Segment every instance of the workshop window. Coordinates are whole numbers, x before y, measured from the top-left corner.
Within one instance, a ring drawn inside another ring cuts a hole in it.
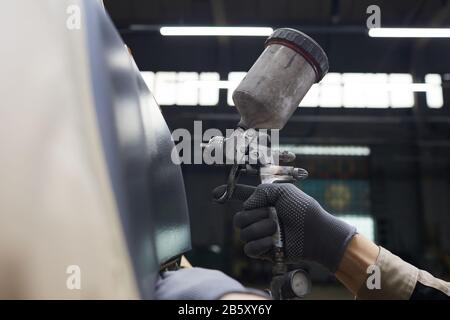
[[[414,93],[425,94],[427,106],[434,109],[442,107],[444,103],[443,98],[441,75],[437,74],[426,74],[423,82],[414,82],[411,74],[405,73],[328,73],[319,84],[314,84],[301,102],[299,107],[346,108],[412,108],[415,104]],[[232,94],[247,72],[229,72],[227,80],[221,80],[218,72],[169,72],[165,71],[153,73],[145,70],[142,74],[144,80],[160,105],[201,106],[212,106],[219,105],[219,90],[227,90],[227,105],[234,106]]]

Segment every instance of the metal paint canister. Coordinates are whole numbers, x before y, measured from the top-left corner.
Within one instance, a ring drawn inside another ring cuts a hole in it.
[[[305,34],[297,30],[286,28],[282,28],[274,31],[265,42],[265,49],[233,93],[233,100],[241,116],[239,126],[245,128],[282,129],[299,105],[301,101],[314,83],[319,82],[328,71],[328,59],[322,48],[315,41]]]

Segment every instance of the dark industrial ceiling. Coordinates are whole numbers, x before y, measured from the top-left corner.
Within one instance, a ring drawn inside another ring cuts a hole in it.
[[[368,6],[374,4],[381,8],[381,27],[415,26],[420,27],[435,27],[450,26],[450,0],[386,0],[382,1],[364,0],[316,0],[312,1],[290,0],[212,0],[104,0],[106,8],[127,44],[132,50],[139,67],[143,70],[176,70],[209,71],[214,70],[225,73],[234,70],[246,70],[260,53],[263,44],[262,39],[255,37],[220,38],[214,37],[201,38],[183,37],[162,37],[159,33],[159,26],[164,25],[213,25],[287,27],[297,28],[311,36],[326,50],[330,60],[330,70],[334,72],[411,72],[424,72],[450,72],[450,60],[443,58],[450,56],[450,47],[446,39],[370,39],[367,34],[366,20],[369,16],[366,12]],[[146,25],[144,31],[129,27],[133,25]]]
[[[450,24],[450,0],[384,0],[380,1],[342,0],[316,0],[312,1],[286,0],[225,0],[125,0],[104,0],[107,9],[118,27],[125,28],[131,24],[140,24],[159,25],[163,24],[248,25],[266,25],[274,27],[289,24],[305,26],[364,26],[367,17],[366,9],[369,5],[376,4],[381,8],[382,22],[383,26],[399,26],[403,25],[426,26],[441,26]]]
[[[161,25],[211,25],[289,27],[299,29],[314,38],[326,51],[329,59],[331,72],[365,72],[410,73],[417,75],[431,73],[450,74],[450,48],[448,39],[380,38],[370,38],[367,34],[366,20],[370,16],[366,13],[367,7],[374,4],[379,6],[381,11],[381,27],[413,26],[418,27],[450,27],[450,0],[292,0],[104,0],[105,6],[125,42],[131,50],[140,69],[146,71],[212,71],[220,73],[221,79],[225,79],[230,71],[247,71],[263,49],[264,40],[260,37],[163,37],[158,30]],[[147,28],[134,28],[133,25],[143,25]]]

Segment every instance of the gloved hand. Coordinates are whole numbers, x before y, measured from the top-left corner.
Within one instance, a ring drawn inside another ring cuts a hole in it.
[[[229,277],[220,271],[201,268],[196,267],[164,272],[156,284],[155,298],[159,300],[212,300],[219,299],[229,293],[243,293],[252,294],[267,298],[269,296],[258,290],[250,289],[246,288],[237,281]]]
[[[236,185],[233,195],[233,199],[245,201],[243,205],[244,210],[234,215],[234,225],[241,231],[241,239],[245,242],[244,251],[250,257],[272,259],[273,242],[272,237],[276,230],[276,222],[270,217],[268,207],[275,207],[281,231],[284,247],[286,263],[295,263],[301,260],[310,260],[320,263],[332,272],[336,272],[346,247],[351,238],[356,234],[356,228],[333,216],[324,210],[317,201],[292,184],[286,183],[278,184],[262,184],[257,187],[242,185]],[[217,199],[224,191],[227,186],[219,186],[213,192],[213,197]]]

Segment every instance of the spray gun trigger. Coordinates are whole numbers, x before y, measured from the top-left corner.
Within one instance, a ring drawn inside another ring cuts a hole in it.
[[[231,169],[229,174],[226,188],[223,194],[218,198],[215,201],[222,204],[224,203],[232,197],[237,181],[239,178],[241,171],[241,166],[236,164],[234,164]]]

